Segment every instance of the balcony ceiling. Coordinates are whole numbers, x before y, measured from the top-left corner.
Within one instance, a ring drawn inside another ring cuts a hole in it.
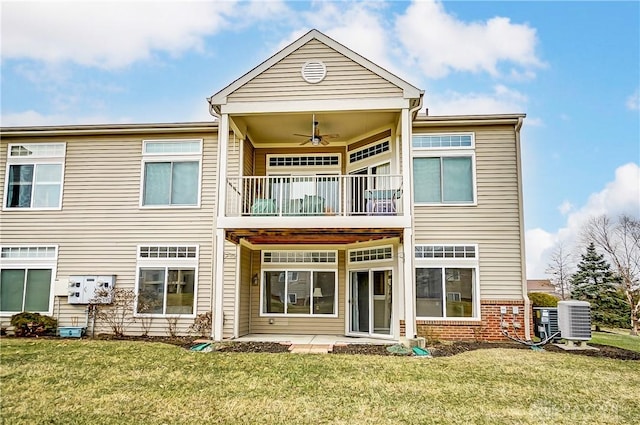
[[[388,228],[350,229],[346,228],[320,229],[316,228],[304,229],[292,229],[282,228],[280,229],[227,229],[226,234],[226,239],[237,244],[243,239],[253,244],[265,245],[276,244],[301,244],[340,245],[396,238],[401,241],[403,236],[403,229],[399,228]]]
[[[286,114],[235,115],[231,118],[238,126],[242,130],[246,129],[252,141],[256,144],[298,145],[308,139],[294,134],[310,134],[312,127],[312,112]],[[336,134],[340,136],[329,140],[331,146],[343,146],[349,143],[357,141],[372,132],[395,126],[399,118],[399,113],[391,111],[374,112],[368,111],[351,111],[347,112],[316,113],[315,117],[321,134]]]

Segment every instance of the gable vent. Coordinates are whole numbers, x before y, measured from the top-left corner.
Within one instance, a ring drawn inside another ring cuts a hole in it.
[[[326,74],[326,68],[325,64],[321,61],[309,61],[304,64],[301,71],[303,79],[307,82],[313,84],[321,82],[325,78]]]

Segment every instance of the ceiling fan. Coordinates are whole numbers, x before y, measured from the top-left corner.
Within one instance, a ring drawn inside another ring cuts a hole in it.
[[[295,136],[299,136],[308,138],[309,139],[299,144],[304,145],[310,143],[314,146],[323,145],[327,145],[330,143],[325,139],[329,139],[339,137],[339,134],[320,134],[319,123],[315,119],[315,115],[313,115],[312,120],[312,130],[311,135],[301,134],[294,134]]]

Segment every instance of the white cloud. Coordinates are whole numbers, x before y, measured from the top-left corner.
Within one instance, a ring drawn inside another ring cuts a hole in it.
[[[498,67],[501,62],[507,62],[522,69],[510,70],[513,75],[522,78],[533,78],[533,70],[545,65],[537,56],[536,51],[537,38],[536,30],[525,24],[514,24],[506,17],[495,17],[483,22],[465,22],[448,13],[440,1],[414,1],[403,14],[397,18],[395,28],[397,34],[412,61],[421,69],[426,76],[433,78],[443,77],[454,71],[478,72],[483,71],[496,76],[500,74]]]
[[[2,58],[33,59],[51,63],[72,62],[82,65],[109,69],[120,68],[151,57],[160,52],[176,56],[187,51],[204,49],[204,38],[223,29],[242,27],[257,21],[284,15],[286,7],[281,1],[237,3],[233,1],[174,1],[162,2],[137,0],[132,2],[120,1],[101,2],[89,1],[78,1],[4,2],[2,6]]]
[[[572,203],[567,200],[564,200],[562,204],[558,206],[558,208],[559,212],[563,215],[567,215],[574,207]]]
[[[635,111],[640,110],[640,92],[637,88],[636,91],[626,99],[626,107],[630,110]]]
[[[592,217],[606,214],[615,218],[620,214],[624,213],[640,218],[640,166],[635,163],[629,163],[616,168],[614,180],[606,185],[601,191],[592,194],[585,205],[578,209],[574,209],[568,214],[565,226],[554,232],[550,232],[540,228],[530,229],[526,233],[527,275],[530,279],[544,277],[550,256],[556,246],[561,242],[567,247],[575,246],[579,241],[581,232],[586,222]]]
[[[40,126],[63,125],[97,124],[104,123],[116,123],[131,122],[126,118],[121,118],[115,121],[113,117],[108,117],[99,115],[81,116],[72,116],[60,114],[45,115],[33,110],[23,111],[23,112],[4,114],[0,117],[0,126],[6,127],[15,126]]]
[[[527,96],[515,90],[509,88],[503,85],[496,85],[491,93],[461,93],[449,90],[443,93],[438,93],[432,94],[427,98],[425,102],[428,106],[430,115],[479,114],[508,113],[523,112],[528,100]],[[532,124],[540,124],[540,120],[532,122]]]

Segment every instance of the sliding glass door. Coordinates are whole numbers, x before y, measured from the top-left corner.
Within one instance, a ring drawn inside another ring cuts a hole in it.
[[[349,333],[358,335],[377,336],[390,336],[392,332],[392,273],[390,269],[380,270],[373,270],[350,271],[349,294],[350,309],[349,314]]]

